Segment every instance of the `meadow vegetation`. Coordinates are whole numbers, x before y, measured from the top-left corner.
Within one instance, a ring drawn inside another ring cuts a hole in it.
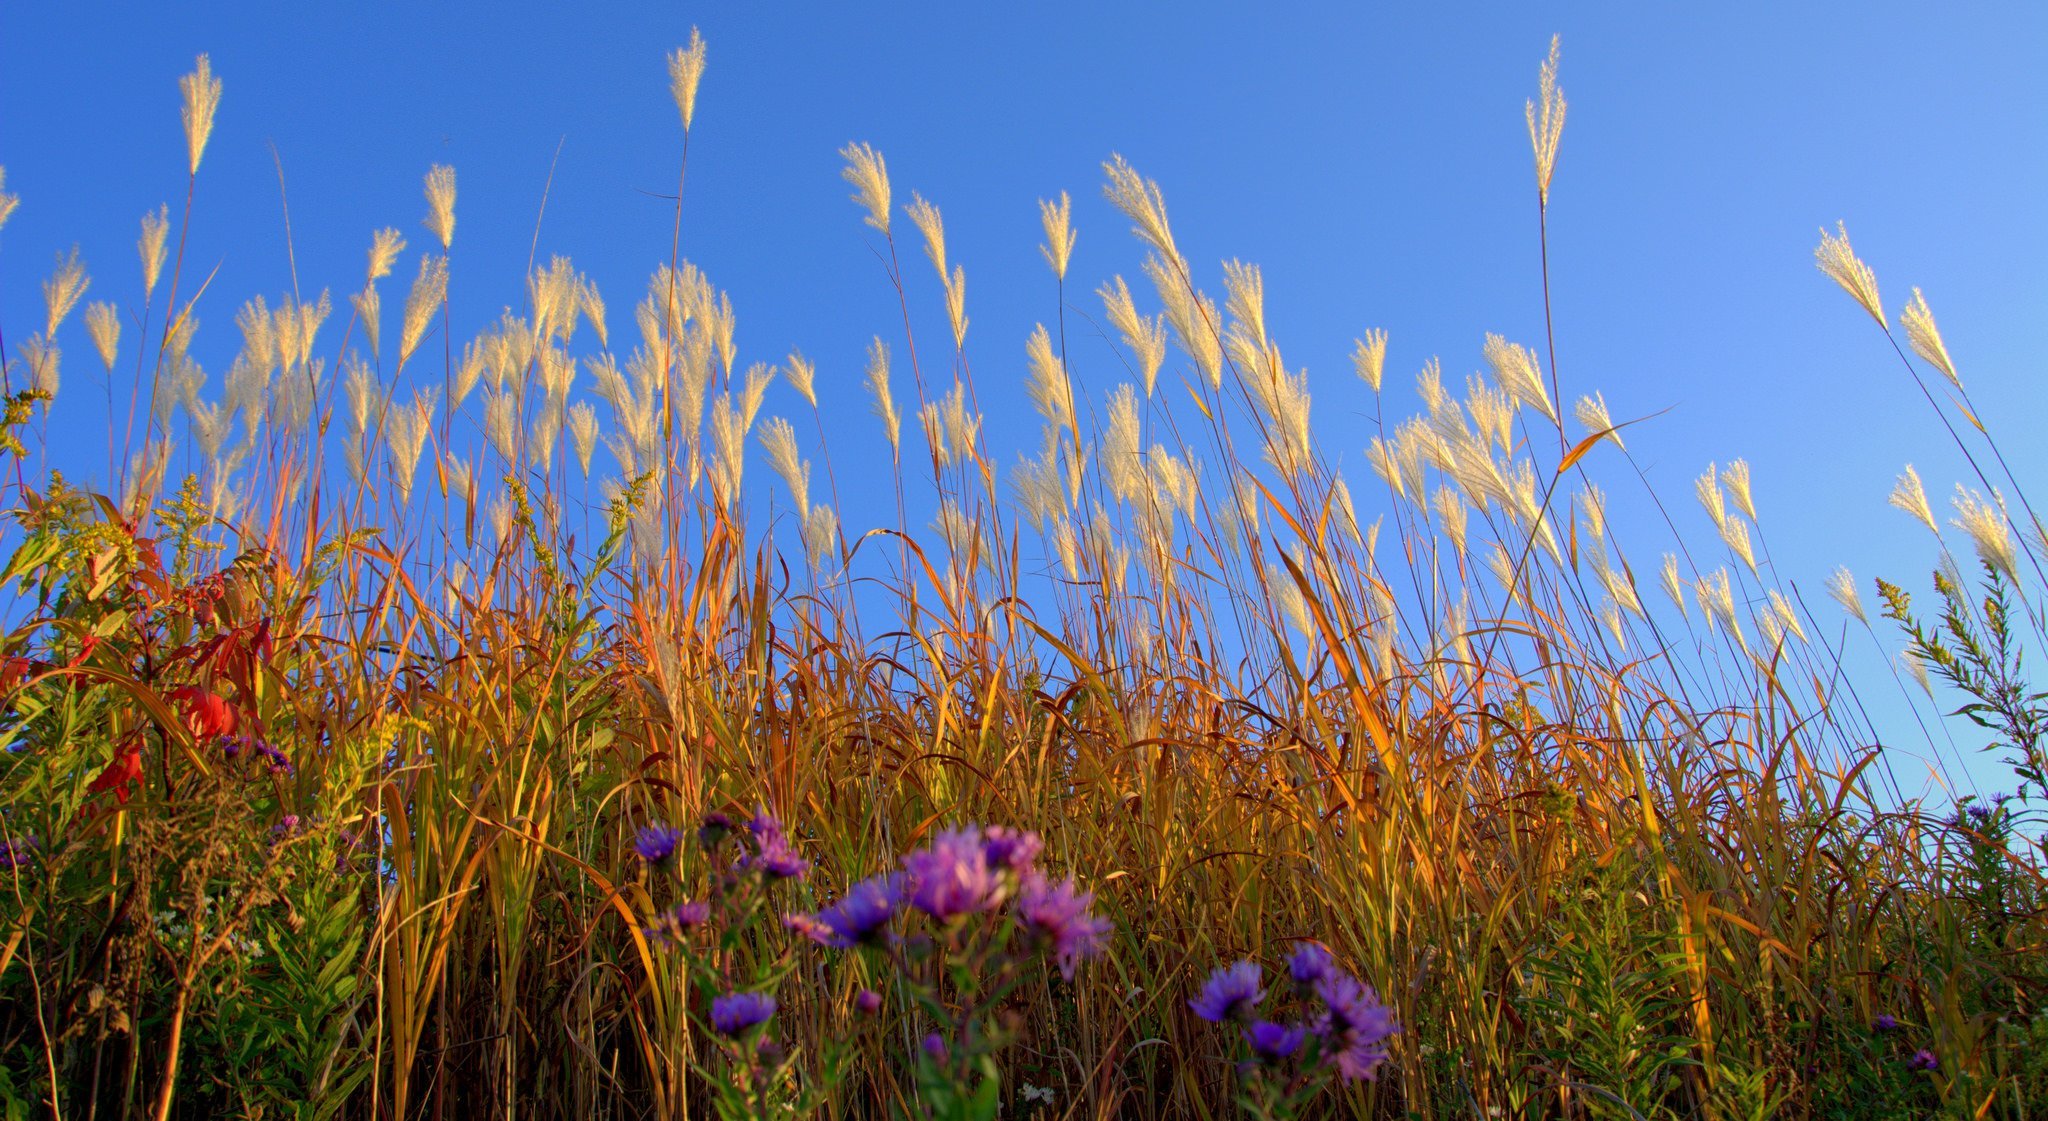
[[[560,257],[502,293],[520,307],[470,339],[451,338],[450,277],[465,287],[451,168],[427,175],[425,235],[377,230],[354,294],[243,303],[240,353],[217,379],[194,356],[198,314],[219,305],[184,238],[222,85],[204,58],[183,81],[185,200],[143,218],[139,277],[64,259],[43,287],[47,320],[6,354],[7,624],[0,670],[0,1118],[1219,1117],[2039,1117],[2048,1098],[2048,978],[2038,826],[2045,713],[2019,653],[2042,637],[2042,536],[1917,292],[1894,321],[1844,233],[1823,234],[1818,263],[1871,317],[1977,475],[1955,505],[1972,571],[1940,548],[1933,617],[1885,582],[1876,626],[1846,571],[1818,612],[1773,568],[1746,463],[1709,467],[1696,486],[1715,535],[1609,522],[1605,488],[1647,487],[1630,447],[1655,433],[1616,422],[1597,391],[1565,392],[1553,347],[1488,336],[1462,382],[1431,358],[1405,418],[1383,331],[1358,338],[1353,373],[1317,390],[1370,416],[1369,475],[1346,480],[1311,435],[1309,384],[1268,334],[1258,267],[1193,263],[1177,249],[1162,190],[1119,157],[1104,164],[1107,197],[1131,223],[1139,283],[1067,274],[1076,233],[1067,196],[1043,204],[1048,320],[1023,345],[1040,444],[1009,464],[983,438],[981,404],[1011,390],[975,380],[964,281],[933,203],[901,205],[880,152],[849,144],[844,173],[904,319],[877,327],[864,377],[875,417],[827,424],[817,387],[854,380],[803,358],[741,362],[732,304],[674,243],[649,248],[650,284],[624,318]],[[2012,759],[2017,798],[1938,805],[1901,795],[1884,749],[1927,730],[1871,727],[1841,666],[1841,644],[1883,632]],[[895,522],[857,527],[841,517],[830,454],[893,463]],[[1565,118],[1554,45],[1528,110],[1541,244]],[[91,430],[105,410],[107,473],[88,483],[49,469],[45,433]],[[696,39],[669,59],[683,169],[707,54]],[[1113,331],[1123,365],[1078,369],[1065,343],[1081,314]],[[1893,501],[1942,536],[1910,467]],[[916,334],[911,307],[944,311],[945,335]]]

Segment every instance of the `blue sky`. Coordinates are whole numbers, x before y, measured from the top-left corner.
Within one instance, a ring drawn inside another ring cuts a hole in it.
[[[775,361],[797,346],[817,361],[842,489],[880,479],[882,442],[859,384],[868,337],[901,335],[894,300],[839,176],[838,147],[862,139],[885,153],[900,203],[915,189],[944,211],[951,256],[967,270],[971,358],[1002,461],[1026,449],[1023,338],[1058,309],[1038,248],[1037,199],[1072,192],[1078,230],[1069,302],[1094,314],[1093,286],[1117,272],[1136,278],[1142,253],[1100,195],[1100,161],[1119,151],[1163,188],[1181,247],[1215,288],[1217,262],[1235,256],[1264,266],[1272,334],[1311,375],[1318,431],[1328,452],[1361,479],[1370,402],[1345,361],[1353,337],[1371,326],[1390,331],[1389,408],[1413,410],[1412,374],[1437,354],[1454,382],[1476,368],[1484,332],[1541,341],[1534,193],[1522,110],[1552,32],[1562,33],[1569,113],[1552,199],[1551,247],[1560,376],[1567,399],[1600,388],[1618,419],[1669,410],[1628,437],[1688,533],[1711,538],[1689,484],[1710,460],[1750,459],[1766,542],[1781,573],[1821,605],[1819,582],[1836,563],[1924,588],[1933,543],[1883,501],[1902,463],[1918,464],[1938,504],[1962,468],[1868,320],[1812,266],[1817,229],[1843,219],[1895,312],[1913,284],[1924,288],[1969,386],[2026,479],[2048,464],[2025,435],[2041,422],[2048,314],[2048,9],[2038,4],[1305,6],[1275,12],[1217,5],[900,5],[613,4],[13,5],[0,19],[0,164],[24,205],[0,235],[0,327],[11,350],[42,322],[37,283],[74,243],[95,275],[88,301],[136,295],[136,219],[183,194],[176,80],[206,50],[226,86],[200,181],[192,260],[217,272],[196,349],[217,378],[236,348],[232,311],[246,296],[290,289],[272,141],[289,180],[293,247],[303,288],[354,289],[372,229],[392,224],[423,250],[421,175],[436,162],[459,173],[452,308],[459,340],[523,296],[519,281],[557,144],[539,254],[566,253],[602,287],[618,331],[668,244],[678,133],[662,59],[698,25],[711,46],[693,137],[682,250],[734,298],[741,361]],[[67,398],[56,433],[102,446],[96,365],[77,320],[65,329]],[[1123,375],[1121,363],[1069,313],[1076,377],[1094,400]],[[1888,676],[1860,652],[1866,698],[1888,730],[1913,735]],[[913,314],[924,339],[945,333],[935,278],[911,252]],[[1617,520],[1650,516],[1612,475]],[[385,292],[389,317],[413,268],[410,254]],[[769,413],[796,410],[787,388],[770,395]]]

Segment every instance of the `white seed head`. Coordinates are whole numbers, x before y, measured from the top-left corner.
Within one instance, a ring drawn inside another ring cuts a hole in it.
[[[1041,246],[1041,252],[1058,280],[1063,281],[1068,269],[1072,250],[1077,236],[1071,222],[1071,199],[1063,190],[1057,203],[1040,199],[1039,204],[1045,241]]]
[[[689,46],[671,51],[667,59],[672,93],[684,128],[687,132],[692,125],[698,88],[706,65],[706,44],[697,28],[692,27]]]
[[[1889,327],[1881,305],[1875,273],[1854,254],[1843,224],[1838,222],[1837,233],[1831,235],[1823,229],[1820,243],[1815,252],[1818,267],[1854,298],[1881,327]]]

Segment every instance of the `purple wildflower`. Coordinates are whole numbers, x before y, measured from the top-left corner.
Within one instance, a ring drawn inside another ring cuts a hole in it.
[[[1940,1069],[1939,1059],[1934,1052],[1928,1049],[1922,1048],[1907,1059],[1906,1064],[1909,1069],[1913,1070],[1936,1071]]]
[[[815,916],[792,915],[785,920],[785,924],[825,946],[844,949],[881,940],[903,897],[902,874],[890,874],[867,879],[853,885],[838,902],[822,910]]]
[[[689,931],[707,922],[710,916],[710,904],[705,900],[685,900],[659,914],[649,926],[643,929],[643,934],[659,942],[666,942],[680,939]]]
[[[799,855],[788,838],[782,823],[766,810],[761,810],[746,826],[755,840],[757,848],[755,853],[740,862],[740,871],[762,871],[772,878],[783,879],[802,877],[809,867],[809,863]]]
[[[249,741],[247,737],[229,736],[224,735],[219,738],[218,744],[224,756],[228,761],[232,762],[239,758]]]
[[[943,1036],[935,1031],[926,1035],[922,1042],[922,1048],[925,1054],[935,1061],[942,1063],[946,1061],[949,1053],[949,1048]]]
[[[1288,959],[1289,972],[1295,982],[1303,986],[1313,986],[1336,968],[1330,951],[1319,944],[1305,941]]]
[[[1899,1022],[1891,1013],[1880,1013],[1874,1017],[1871,1026],[1877,1032],[1886,1033],[1898,1030]]]
[[[251,748],[257,758],[261,760],[269,771],[273,774],[289,776],[295,773],[295,767],[284,753],[266,741],[254,738],[250,743]]]
[[[25,868],[34,858],[38,842],[32,834],[18,839],[0,840],[0,870],[13,870]]]
[[[778,1006],[774,997],[765,993],[751,992],[737,992],[713,999],[710,1016],[714,1031],[729,1037],[736,1037],[765,1022],[774,1015]]]
[[[992,825],[984,830],[983,848],[986,861],[990,867],[1023,876],[1032,870],[1036,857],[1042,852],[1043,844],[1037,834]]]
[[[869,989],[862,989],[856,994],[854,1002],[857,1010],[866,1015],[875,1015],[880,1012],[882,1005],[882,997],[876,991]]]
[[[1399,1031],[1391,1010],[1381,1003],[1373,990],[1342,971],[1332,968],[1315,985],[1315,993],[1324,1003],[1326,1011],[1315,1026],[1340,1076],[1347,1081],[1373,1078],[1377,1066],[1388,1057],[1386,1040]]]
[[[1261,983],[1262,971],[1255,962],[1245,960],[1230,966],[1218,968],[1207,981],[1199,995],[1189,1002],[1190,1007],[1200,1018],[1213,1023],[1246,1019],[1265,996]]]
[[[641,829],[635,838],[634,847],[639,856],[651,866],[666,866],[674,860],[683,837],[682,832],[666,824],[654,824]]]
[[[940,832],[929,848],[907,855],[902,862],[915,884],[910,899],[912,905],[943,922],[967,913],[994,909],[1002,901],[1003,887],[999,873],[990,867],[980,831],[971,829]]]
[[[1978,803],[1972,803],[1966,807],[1966,811],[1973,823],[1979,826],[1988,823],[1992,815],[1991,807]]]
[[[1090,913],[1092,893],[1078,892],[1071,877],[1059,885],[1053,885],[1043,876],[1034,872],[1024,878],[1017,903],[1017,914],[1027,930],[1053,947],[1061,976],[1070,982],[1078,959],[1097,955],[1103,948],[1105,936],[1114,928],[1111,923]]]
[[[705,816],[698,831],[699,844],[706,850],[716,849],[734,830],[734,823],[728,815],[714,811]]]
[[[1243,1033],[1245,1040],[1259,1060],[1270,1063],[1283,1060],[1295,1053],[1304,1040],[1305,1032],[1301,1027],[1260,1020],[1252,1023]]]

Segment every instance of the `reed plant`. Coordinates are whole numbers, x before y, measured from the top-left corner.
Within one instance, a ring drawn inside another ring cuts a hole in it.
[[[0,1118],[957,1117],[2038,1117],[2048,1096],[2039,805],[2044,718],[2020,652],[2042,637],[2042,532],[1916,291],[1896,327],[1845,233],[1824,234],[1818,262],[1878,324],[1977,475],[1955,518],[1984,569],[1981,600],[1943,549],[1937,622],[1884,583],[1915,676],[1937,673],[2015,760],[2017,799],[1948,806],[1902,795],[1885,752],[1915,730],[1872,727],[1840,660],[1848,624],[1871,624],[1853,577],[1829,582],[1847,618],[1818,617],[1771,562],[1746,463],[1710,466],[1696,487],[1712,536],[1609,522],[1607,491],[1649,486],[1631,448],[1655,438],[1561,375],[1555,341],[1485,337],[1462,384],[1430,358],[1405,419],[1382,330],[1357,339],[1355,377],[1317,384],[1372,416],[1367,475],[1347,479],[1310,428],[1311,385],[1269,334],[1260,269],[1184,257],[1159,186],[1115,156],[1103,192],[1131,225],[1139,283],[1068,276],[1076,232],[1068,195],[1040,208],[1056,302],[1022,348],[1040,433],[1033,452],[1008,465],[986,437],[965,290],[934,202],[899,202],[882,152],[850,143],[844,173],[902,320],[878,325],[864,373],[875,424],[826,424],[811,361],[741,362],[732,301],[681,254],[683,213],[626,325],[567,259],[536,265],[506,291],[520,309],[458,341],[448,292],[488,285],[455,255],[456,173],[428,172],[425,253],[379,229],[355,293],[242,304],[239,353],[218,380],[200,366],[193,332],[211,293],[185,242],[222,83],[204,59],[181,83],[188,156],[184,204],[143,218],[140,283],[76,316],[93,280],[74,256],[44,284],[46,322],[5,355],[9,625],[0,654]],[[1555,43],[1528,108],[1541,247],[1566,116]],[[894,523],[864,527],[843,516],[830,453],[892,463]],[[106,473],[83,483],[48,466],[50,414],[106,412]],[[707,52],[697,37],[669,58],[682,180]],[[79,320],[108,378],[104,405],[64,389],[59,366]],[[1124,361],[1110,369],[1069,355],[1067,318],[1101,311]],[[1941,535],[1912,469],[1894,501]],[[774,502],[745,474],[765,459]]]

